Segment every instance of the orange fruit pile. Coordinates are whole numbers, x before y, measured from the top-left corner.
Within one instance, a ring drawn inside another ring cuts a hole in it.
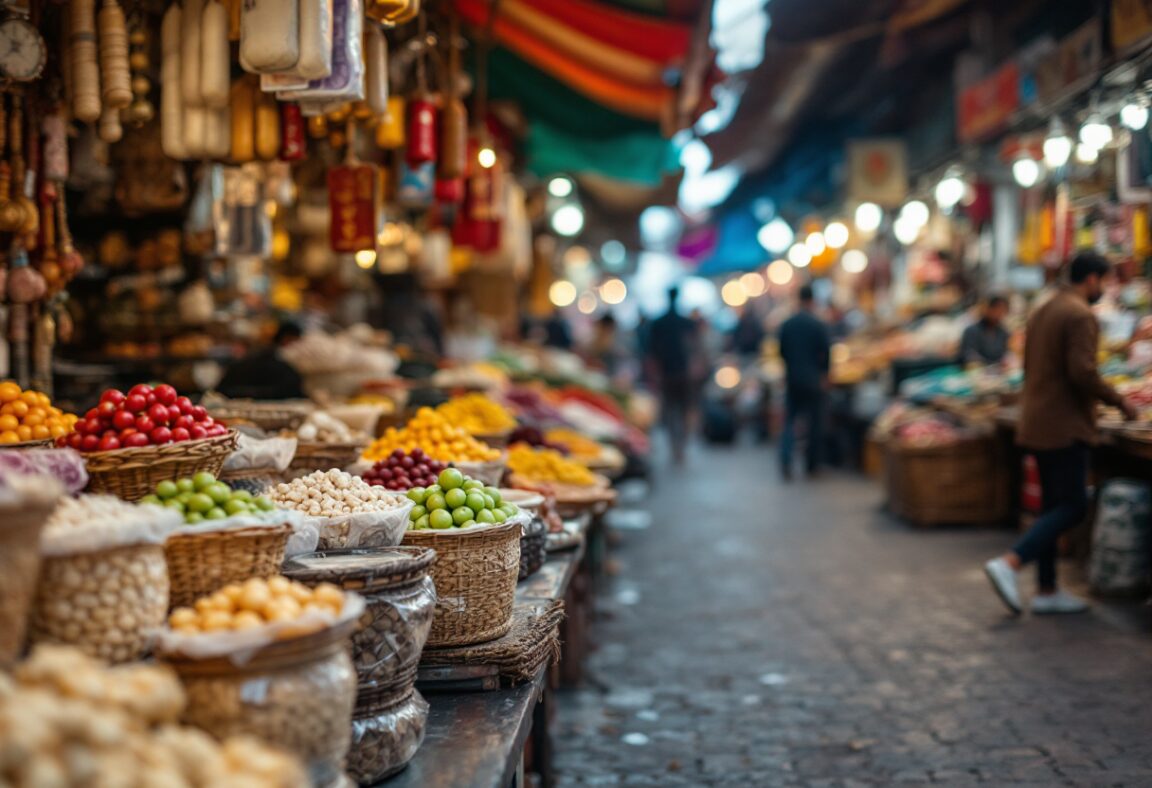
[[[0,445],[59,438],[70,432],[78,417],[53,406],[49,397],[44,393],[32,390],[22,390],[18,384],[12,381],[0,382]]]
[[[421,448],[430,458],[444,462],[486,462],[500,459],[501,452],[478,440],[448,420],[444,415],[426,407],[420,409],[415,417],[401,430],[390,428],[365,451],[363,457],[374,462],[384,459],[398,448],[409,454],[415,448]]]

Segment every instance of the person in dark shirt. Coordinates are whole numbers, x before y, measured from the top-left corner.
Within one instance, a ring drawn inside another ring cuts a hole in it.
[[[300,326],[290,321],[285,321],[280,324],[274,337],[272,346],[251,352],[242,359],[231,364],[217,388],[219,392],[230,398],[246,398],[264,400],[298,399],[305,397],[302,378],[298,371],[280,357],[280,350],[299,340],[303,334]]]
[[[652,322],[648,334],[648,365],[652,379],[657,385],[661,400],[661,416],[670,441],[674,462],[681,464],[685,457],[688,428],[688,415],[692,403],[693,371],[700,365],[696,362],[700,352],[694,322],[677,311],[679,289],[674,287],[668,291],[669,307],[666,313]]]
[[[989,298],[983,309],[980,320],[968,327],[963,333],[961,343],[961,363],[966,364],[995,365],[1002,362],[1007,353],[1009,338],[1009,332],[1003,327],[1003,322],[1007,315],[1009,306],[1007,299],[1001,295]]]
[[[811,286],[805,285],[799,291],[799,310],[781,325],[779,332],[780,353],[786,367],[786,412],[780,447],[781,472],[786,480],[792,477],[792,458],[795,442],[797,421],[803,421],[807,429],[806,465],[809,475],[815,474],[819,469],[823,436],[823,421],[830,363],[830,340],[828,328],[814,313],[814,295]]]

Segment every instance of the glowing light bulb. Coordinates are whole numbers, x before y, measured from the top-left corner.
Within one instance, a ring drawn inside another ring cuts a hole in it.
[[[1041,172],[1039,163],[1035,160],[1027,156],[1021,156],[1013,163],[1012,168],[1013,177],[1020,186],[1024,188],[1031,188],[1039,181]]]
[[[377,252],[373,249],[358,250],[354,256],[357,266],[365,270],[370,269],[375,265],[377,258]]]
[[[561,279],[554,282],[549,289],[549,299],[556,307],[565,307],[571,305],[576,300],[577,292],[575,285],[569,281]]]
[[[478,151],[477,158],[481,167],[488,169],[494,166],[497,160],[496,152],[491,147],[483,147]]]
[[[812,257],[811,253],[807,246],[803,244],[794,244],[788,251],[787,257],[789,262],[794,266],[803,268],[810,264]]]
[[[548,191],[550,195],[559,198],[567,197],[572,194],[574,188],[574,184],[572,180],[563,176],[558,176],[551,179],[548,184]]]
[[[823,235],[827,246],[833,249],[839,249],[844,247],[848,242],[850,233],[848,227],[842,222],[836,221],[829,224],[825,229]]]
[[[858,230],[864,233],[871,233],[876,231],[879,227],[883,219],[883,211],[877,204],[869,202],[863,202],[856,209],[854,217],[854,222]]]

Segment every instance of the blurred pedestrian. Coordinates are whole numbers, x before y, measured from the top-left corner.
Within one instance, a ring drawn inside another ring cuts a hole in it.
[[[962,335],[960,355],[962,364],[977,364],[983,366],[1000,364],[1007,354],[1010,336],[1003,324],[1009,310],[1009,303],[1006,297],[994,294],[983,306],[979,320],[966,328]]]
[[[614,379],[621,369],[625,356],[620,344],[617,320],[612,314],[605,314],[596,321],[593,336],[588,349],[590,360],[599,365],[610,379]]]
[[[1117,406],[1130,421],[1138,415],[1134,406],[1100,377],[1097,365],[1099,326],[1091,307],[1103,295],[1102,281],[1111,269],[1107,259],[1089,252],[1077,255],[1069,265],[1069,283],[1032,315],[1027,325],[1024,359],[1024,384],[1017,438],[1019,445],[1034,453],[1040,475],[1043,513],[1009,552],[986,563],[984,569],[996,593],[1014,615],[1022,610],[1015,572],[1033,561],[1037,566],[1037,593],[1032,602],[1032,613],[1075,613],[1087,610],[1087,602],[1057,588],[1057,542],[1062,533],[1082,522],[1090,506],[1087,488],[1091,446],[1097,439],[1096,410],[1097,401]]]
[[[693,400],[694,372],[700,368],[700,351],[695,323],[678,312],[679,289],[675,287],[668,290],[669,307],[666,313],[652,322],[648,334],[648,366],[661,398],[661,417],[670,442],[673,459],[676,464],[682,464],[685,458],[688,433],[688,419]]]
[[[220,393],[231,398],[270,400],[296,399],[304,397],[303,380],[299,372],[280,356],[282,350],[300,340],[303,332],[299,325],[291,321],[281,321],[270,346],[251,351],[243,358],[231,363],[217,388]]]
[[[783,477],[789,481],[792,477],[792,457],[796,440],[797,422],[803,422],[807,432],[806,469],[810,476],[818,473],[821,460],[824,412],[829,384],[830,354],[830,339],[828,327],[815,313],[815,301],[812,286],[806,284],[799,290],[797,311],[780,325],[779,334],[780,354],[786,366],[786,386],[785,421],[780,443],[780,466]]]

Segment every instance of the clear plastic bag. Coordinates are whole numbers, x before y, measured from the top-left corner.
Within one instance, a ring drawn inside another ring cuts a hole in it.
[[[296,452],[297,439],[287,437],[276,437],[263,439],[241,434],[236,450],[225,460],[224,471],[262,470],[271,469],[282,472],[289,466]]]
[[[374,784],[401,771],[416,753],[424,740],[429,704],[415,689],[396,698],[385,694],[374,698],[361,696],[352,721],[352,742],[348,757],[348,774],[360,784]]]

